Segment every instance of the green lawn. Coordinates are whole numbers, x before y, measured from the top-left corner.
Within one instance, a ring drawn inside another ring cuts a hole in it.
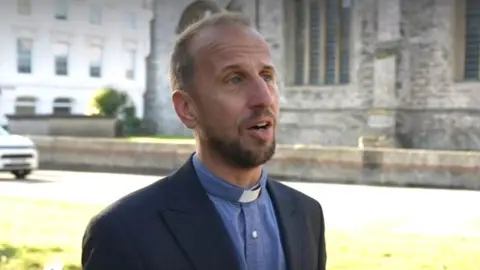
[[[101,209],[102,205],[92,205],[54,202],[28,199],[19,199],[0,197],[0,264],[0,270],[29,270],[42,269],[42,265],[47,262],[62,261],[68,266],[64,269],[80,269],[79,262],[81,237],[86,224],[90,217]],[[441,269],[468,270],[480,270],[480,239],[456,237],[424,236],[420,235],[388,233],[383,226],[373,225],[379,227],[371,227],[361,231],[353,230],[331,230],[327,232],[329,270],[351,269],[356,270],[437,270]]]
[[[82,233],[90,217],[104,207],[103,205],[91,205],[28,199],[19,199],[0,197],[0,270],[30,270],[43,269],[41,265],[58,261],[64,262],[67,269],[79,269],[79,259]]]

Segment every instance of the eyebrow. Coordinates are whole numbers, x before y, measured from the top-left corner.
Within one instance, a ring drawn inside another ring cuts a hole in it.
[[[227,71],[232,70],[242,69],[242,66],[241,66],[237,64],[231,64],[226,66],[221,69],[221,73],[223,73]],[[262,70],[266,70],[271,72],[276,73],[276,70],[274,66],[273,65],[265,64],[264,63]]]
[[[274,66],[270,65],[264,65],[263,69],[267,70],[273,73],[276,73],[276,70]]]

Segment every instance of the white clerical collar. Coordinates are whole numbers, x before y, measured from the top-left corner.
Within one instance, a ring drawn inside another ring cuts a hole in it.
[[[261,190],[262,189],[261,185],[258,185],[258,186],[251,190],[244,190],[242,194],[238,200],[238,202],[243,203],[249,203],[255,200],[260,196]]]
[[[196,154],[194,154],[193,159],[193,164],[200,182],[208,194],[218,197],[231,202],[248,203],[252,202],[259,198],[262,190],[265,187],[267,179],[267,175],[265,171],[262,172],[262,175],[257,185],[250,189],[246,190],[240,187],[231,184],[224,180],[219,178],[209,171],[201,162]]]

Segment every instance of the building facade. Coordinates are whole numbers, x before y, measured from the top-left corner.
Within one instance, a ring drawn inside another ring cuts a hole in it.
[[[141,1],[113,0],[3,0],[0,14],[0,125],[6,125],[5,114],[88,114],[93,94],[102,87],[111,86],[128,92],[141,115],[143,102],[142,97],[145,91],[146,73],[145,60],[150,50],[149,33],[152,10]]]
[[[153,33],[159,45],[152,49],[155,61],[146,103],[152,110],[146,116],[157,123],[157,132],[167,134],[177,134],[186,132],[175,116],[170,100],[170,90],[168,82],[168,57],[181,24],[229,6],[239,6],[252,20],[271,45],[274,60],[282,78],[280,85],[282,100],[278,140],[282,143],[317,144],[329,146],[356,146],[360,143],[410,148],[465,150],[479,150],[480,144],[480,2],[476,0],[285,0],[202,1],[182,0],[172,1],[158,0],[154,9],[157,18]]]

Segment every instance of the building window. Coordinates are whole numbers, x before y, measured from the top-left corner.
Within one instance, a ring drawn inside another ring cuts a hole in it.
[[[62,20],[67,20],[68,18],[68,0],[55,0],[55,19]]]
[[[143,0],[143,8],[145,9],[152,10],[153,8],[153,0]]]
[[[55,74],[58,75],[64,76],[68,75],[68,63],[69,49],[69,45],[66,43],[56,43],[54,47],[54,56]]]
[[[17,72],[19,73],[28,74],[32,73],[32,54],[33,40],[29,38],[18,38],[17,41]]]
[[[89,71],[90,77],[93,77],[97,78],[101,77],[102,57],[102,48],[99,46],[92,46],[90,49],[90,62]]]
[[[466,0],[465,19],[465,45],[464,80],[478,80],[480,77],[480,2],[477,0]]]
[[[102,10],[101,6],[97,5],[98,4],[93,4],[90,8],[90,20],[89,18],[90,23],[95,25],[99,25],[101,24],[102,14]]]
[[[70,115],[72,112],[72,100],[69,98],[57,98],[54,100],[53,107],[53,114],[56,115]]]
[[[128,28],[133,29],[137,28],[136,27],[136,17],[134,13],[128,12],[125,15],[125,22]]]
[[[127,50],[125,53],[125,66],[126,70],[125,71],[125,75],[127,79],[134,79],[135,77],[135,70],[136,60],[135,62],[136,55],[136,51],[134,50]]]
[[[36,107],[37,99],[34,97],[18,97],[15,102],[15,114],[18,115],[32,115],[36,114]]]
[[[30,15],[31,13],[31,1],[29,0],[17,0],[17,13],[21,15]]]
[[[351,18],[351,0],[292,0],[291,5],[290,18],[294,18],[289,35],[291,42],[289,47],[292,49],[291,66],[291,77],[289,80],[292,84],[299,85],[319,85],[344,84],[350,82],[350,52]]]

